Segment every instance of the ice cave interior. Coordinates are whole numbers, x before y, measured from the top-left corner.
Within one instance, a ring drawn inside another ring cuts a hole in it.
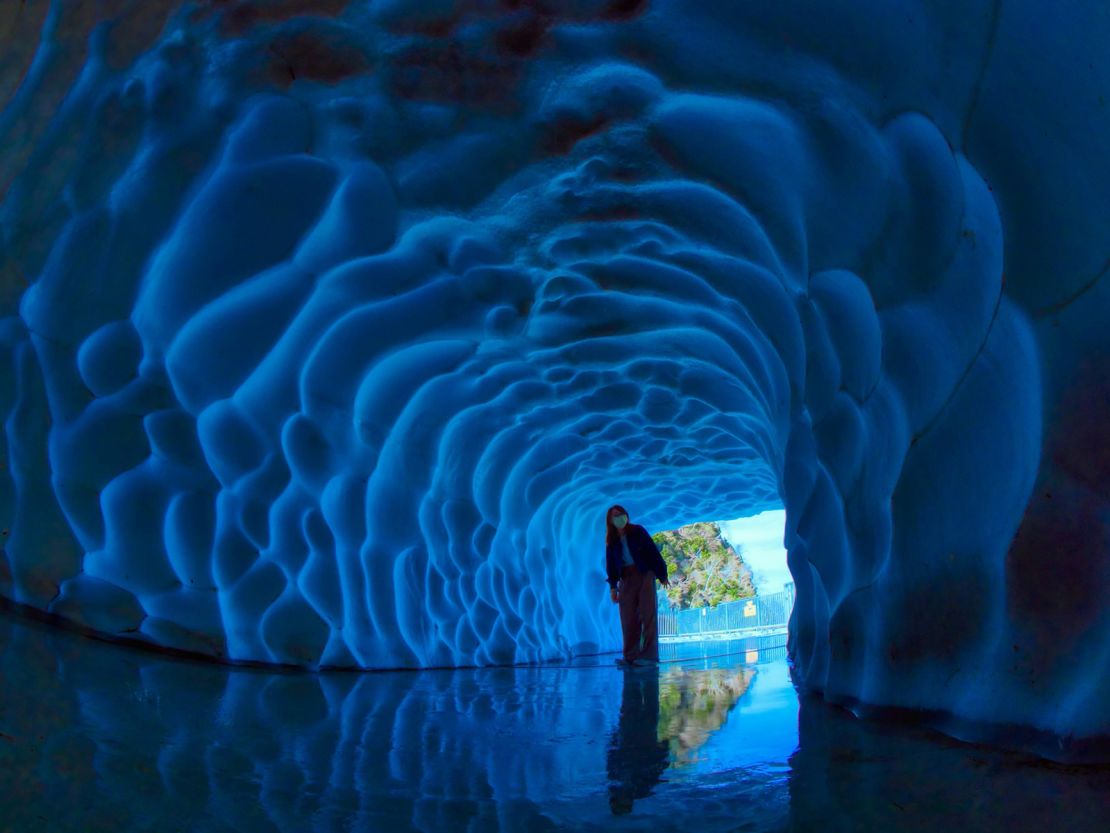
[[[788,0],[736,3],[683,0],[34,0],[0,4],[0,597],[100,634],[233,663],[372,669],[538,664],[617,648],[616,612],[606,596],[601,551],[605,507],[618,500],[652,530],[786,507],[785,545],[797,592],[788,649],[799,684],[835,703],[936,714],[954,732],[1021,739],[1061,762],[1104,756],[1110,734],[1110,135],[1110,8],[1098,0],[1049,5],[1031,0]]]

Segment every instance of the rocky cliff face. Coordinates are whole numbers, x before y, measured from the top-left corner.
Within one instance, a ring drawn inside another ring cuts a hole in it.
[[[669,603],[680,609],[709,606],[724,602],[756,595],[751,568],[743,561],[741,553],[723,537],[718,523],[702,522],[655,534],[653,538],[668,565],[671,586],[666,592]]]

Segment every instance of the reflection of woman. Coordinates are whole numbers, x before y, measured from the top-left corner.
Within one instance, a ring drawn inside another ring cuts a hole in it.
[[[659,678],[657,674],[625,674],[618,724],[614,730],[607,753],[610,809],[615,816],[632,812],[634,800],[650,796],[669,763],[668,741],[658,738],[660,706]]]
[[[644,527],[629,523],[628,513],[622,506],[614,505],[606,512],[606,572],[612,600],[619,604],[623,638],[623,661],[634,666],[637,661],[658,662],[658,649],[655,581],[657,577],[664,586],[669,586],[666,564],[650,535]]]

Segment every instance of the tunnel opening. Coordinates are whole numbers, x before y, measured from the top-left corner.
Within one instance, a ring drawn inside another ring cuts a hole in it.
[[[699,654],[704,658],[734,656],[751,665],[777,658],[785,663],[789,624],[795,600],[794,583],[786,563],[786,552],[783,546],[785,510],[773,508],[745,518],[691,524],[652,535],[669,569],[669,587],[659,589],[657,619],[662,662],[689,661]]]
[[[664,641],[692,640],[709,635],[716,639],[739,635],[752,629],[780,628],[784,636],[793,605],[793,581],[788,568],[783,540],[786,511],[778,507],[744,518],[696,523],[655,533],[652,537],[662,554],[669,571],[669,586],[659,589],[660,635]]]

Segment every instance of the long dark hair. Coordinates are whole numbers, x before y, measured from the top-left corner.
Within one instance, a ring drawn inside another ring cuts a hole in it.
[[[619,514],[629,515],[627,511],[623,506],[618,505],[614,505],[608,508],[605,513],[606,535],[606,546],[616,543],[619,539],[620,535],[619,531],[611,524],[611,517],[614,509],[619,510]]]

